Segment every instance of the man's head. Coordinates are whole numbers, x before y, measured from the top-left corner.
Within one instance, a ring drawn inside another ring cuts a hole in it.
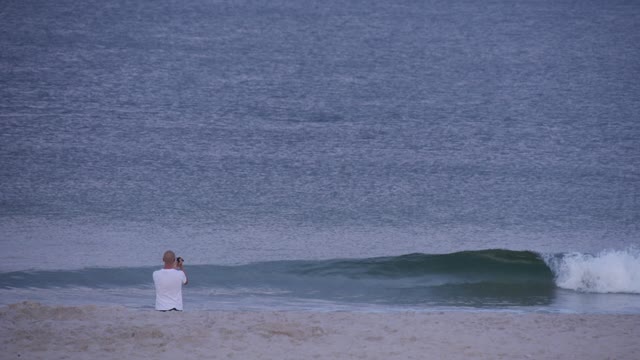
[[[168,265],[172,266],[175,263],[176,257],[174,252],[169,250],[167,252],[166,250],[163,256],[163,262],[166,264],[164,265]]]

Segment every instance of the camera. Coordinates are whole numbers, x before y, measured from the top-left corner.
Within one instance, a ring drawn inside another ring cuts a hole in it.
[[[185,260],[183,258],[179,257],[175,260],[179,263],[181,263]]]

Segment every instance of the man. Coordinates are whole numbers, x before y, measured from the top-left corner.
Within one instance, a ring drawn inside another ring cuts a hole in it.
[[[187,284],[188,280],[184,268],[182,259],[179,257],[177,262],[174,251],[166,251],[163,256],[164,268],[153,272],[153,276],[156,292],[156,310],[163,311],[183,311],[182,292],[182,286]]]

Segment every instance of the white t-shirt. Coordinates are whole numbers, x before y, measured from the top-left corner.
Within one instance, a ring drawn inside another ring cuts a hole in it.
[[[182,293],[182,285],[186,283],[187,279],[185,274],[183,271],[174,269],[161,269],[153,272],[153,276],[156,292],[156,310],[170,310],[172,309],[183,310]]]

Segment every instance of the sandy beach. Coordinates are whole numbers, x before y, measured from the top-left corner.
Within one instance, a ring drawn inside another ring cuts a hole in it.
[[[393,313],[313,312],[201,312],[163,313],[115,307],[82,306],[76,307],[48,306],[30,301],[0,308],[0,335],[2,339],[3,359],[215,359],[529,359],[637,359],[640,353],[640,315],[529,314],[464,312]]]

